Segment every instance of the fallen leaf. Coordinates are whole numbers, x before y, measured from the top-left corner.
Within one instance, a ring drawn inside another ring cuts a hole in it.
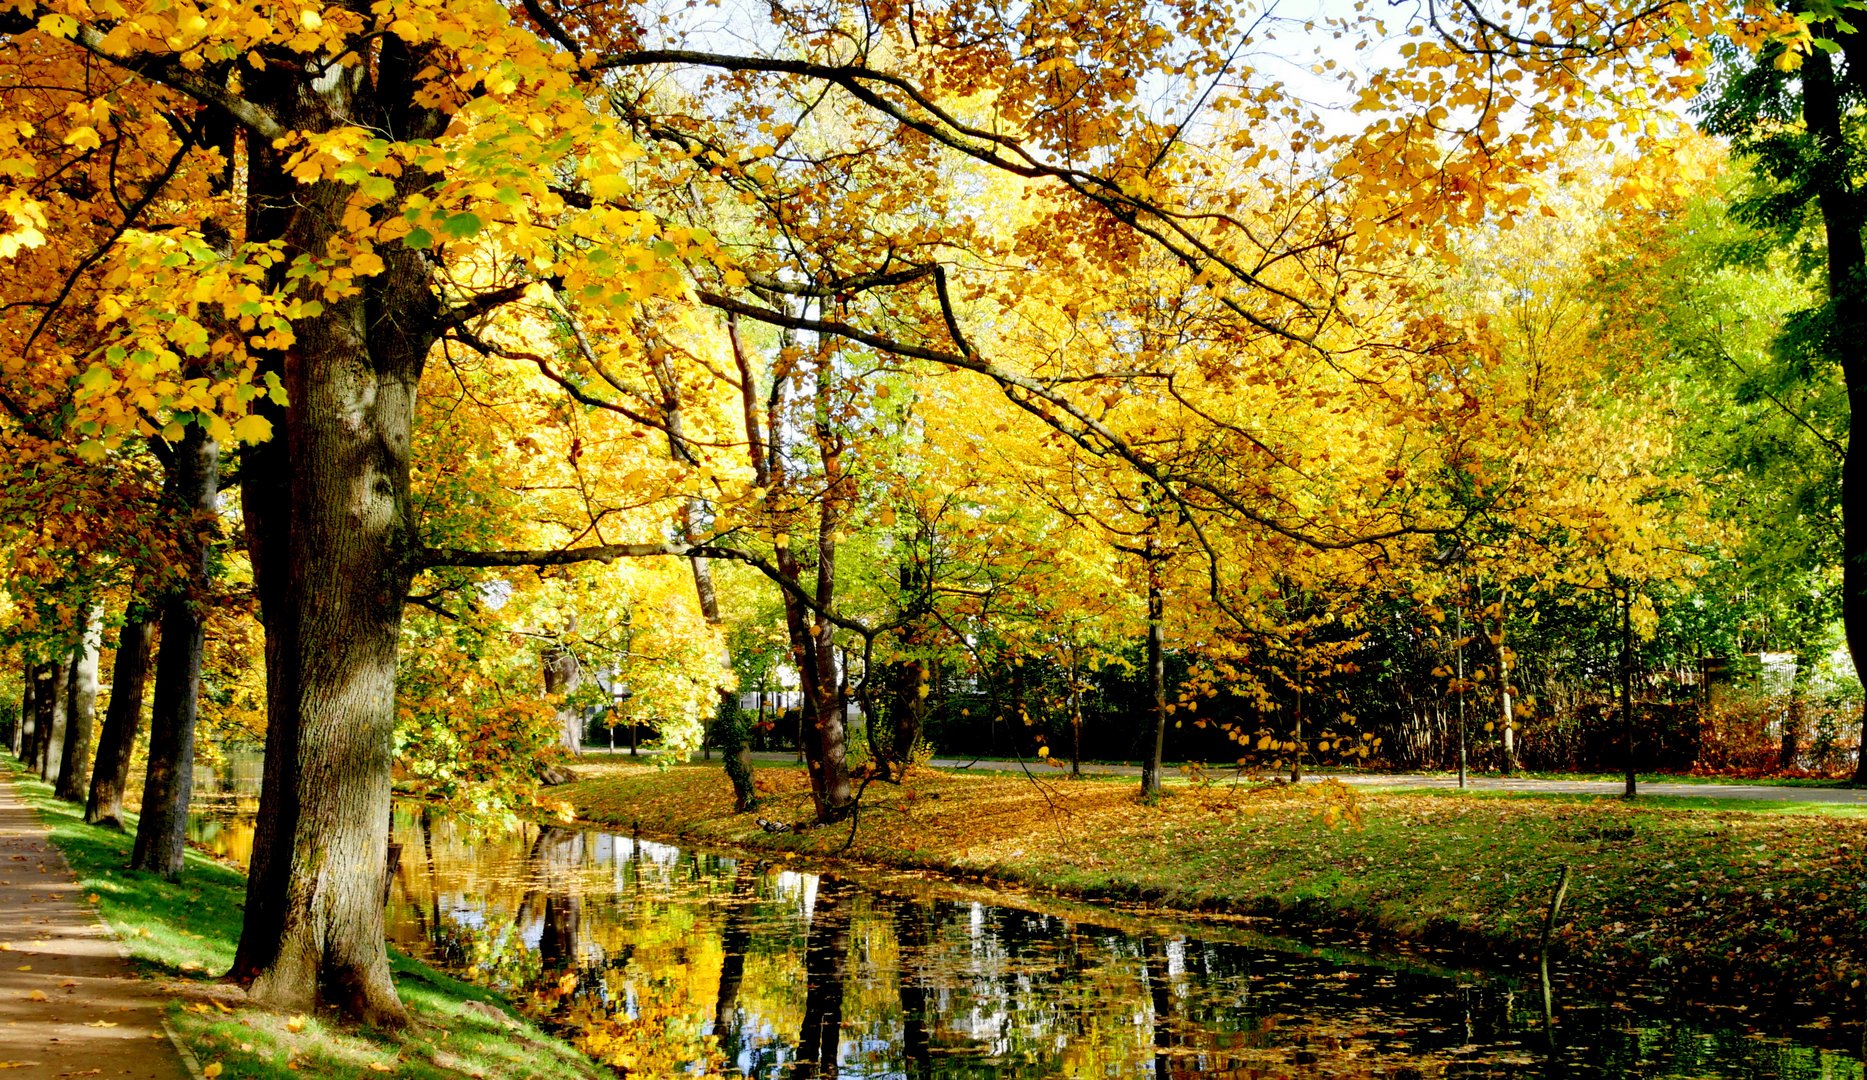
[[[32,970],[32,966],[28,964],[29,965],[20,965],[15,969],[23,972]]]
[[[223,1066],[218,1060],[205,1066],[202,1070],[202,1075],[210,1080],[222,1074]]]
[[[381,1062],[369,1062],[369,1068],[373,1071],[383,1073],[388,1073],[392,1071],[392,1067]]]
[[[210,999],[213,1006],[221,1012],[225,1014],[230,1014],[234,1011],[222,1003],[217,999]]]
[[[40,1002],[48,1001],[48,999],[44,991],[35,989],[29,992],[26,996],[28,1000]]]
[[[120,1025],[116,1022],[103,1020],[97,1020],[88,1023],[84,1026],[96,1028],[114,1028]]]
[[[297,1033],[301,1032],[305,1029],[307,1021],[306,1017],[302,1015],[296,1015],[287,1020],[285,1025],[287,1032]]]
[[[65,979],[59,983],[60,988],[72,988],[80,985],[78,980],[74,979]]]

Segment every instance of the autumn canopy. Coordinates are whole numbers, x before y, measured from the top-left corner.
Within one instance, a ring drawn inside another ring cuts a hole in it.
[[[235,976],[258,1000],[397,1022],[379,901],[392,791],[477,805],[532,805],[597,711],[687,751],[712,727],[746,806],[756,798],[741,749],[763,729],[742,696],[785,669],[820,820],[844,819],[864,784],[908,769],[937,715],[1039,756],[1071,756],[1096,679],[1114,671],[1137,687],[1126,723],[1158,793],[1163,740],[1189,730],[1261,763],[1368,757],[1398,739],[1370,711],[1471,718],[1471,739],[1515,764],[1520,725],[1554,707],[1573,670],[1627,726],[1658,679],[1764,624],[1765,647],[1821,657],[1840,614],[1861,651],[1860,514],[1842,524],[1847,407],[1860,388],[1861,205],[1846,158],[1867,64],[1841,5],[1366,3],[1309,16],[1230,0],[654,5],[623,0],[0,0],[0,542],[9,554],[5,616],[46,766],[102,820],[118,812],[133,753],[148,755],[136,859],[149,871],[178,873],[196,736],[264,742],[259,835]],[[113,683],[101,726],[54,686]],[[143,670],[153,670],[148,750],[136,745]]]

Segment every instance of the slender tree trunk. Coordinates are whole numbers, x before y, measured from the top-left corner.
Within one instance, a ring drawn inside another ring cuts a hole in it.
[[[164,597],[161,606],[161,642],[156,658],[148,759],[131,867],[174,880],[180,876],[184,863],[188,814],[192,795],[200,674],[205,644],[205,603],[211,584],[207,559],[218,494],[219,452],[216,444],[199,425],[191,425],[186,436],[174,446],[168,488],[175,505],[192,516],[183,536],[186,582]]]
[[[1631,620],[1631,583],[1623,583],[1621,593],[1620,701],[1626,753],[1624,799],[1634,799],[1637,793],[1637,727],[1634,713],[1632,688],[1634,660]]]
[[[1793,674],[1789,700],[1784,719],[1779,754],[1779,768],[1786,771],[1794,769],[1798,766],[1801,749],[1801,734],[1806,718],[1806,696],[1812,664],[1810,655],[1803,649],[1798,649],[1794,655],[1795,670]]]
[[[1082,775],[1081,766],[1082,700],[1079,668],[1073,664],[1071,678],[1070,699],[1071,749],[1071,775],[1078,778]]]
[[[1149,749],[1143,768],[1141,789],[1143,798],[1149,800],[1157,799],[1162,793],[1164,738],[1167,725],[1163,635],[1164,599],[1160,577],[1160,564],[1154,536],[1150,532],[1145,556],[1147,603],[1146,666],[1149,691],[1149,716],[1152,729]]]
[[[36,735],[36,706],[35,699],[37,666],[22,647],[22,693],[19,718],[13,729],[10,748],[16,758],[23,762],[27,761]]]
[[[39,716],[39,737],[32,765],[40,777],[49,782],[56,779],[56,770],[62,758],[62,745],[65,733],[68,704],[68,657],[42,666],[35,701]]]
[[[140,611],[127,611],[119,636],[113,668],[110,701],[99,737],[86,809],[86,822],[121,830],[124,794],[130,777],[131,761],[141,719],[154,638],[154,623]]]
[[[102,628],[102,608],[94,605],[90,612],[84,634],[74,651],[72,664],[68,678],[68,704],[67,730],[55,793],[56,797],[71,802],[82,802],[86,795],[92,744],[94,711],[98,687],[98,670]]]
[[[1508,589],[1501,586],[1498,597],[1497,630],[1492,642],[1496,654],[1500,704],[1501,739],[1503,755],[1502,770],[1505,775],[1512,775],[1518,766],[1512,691],[1510,681],[1510,653],[1505,644],[1507,629],[1506,605]]]
[[[1867,241],[1863,241],[1863,226],[1867,224],[1867,206],[1854,186],[1840,94],[1833,58],[1824,50],[1814,49],[1801,71],[1804,121],[1825,162],[1817,169],[1818,200],[1825,230],[1829,299],[1835,322],[1831,338],[1838,350],[1852,419],[1867,415],[1867,266]],[[1851,426],[1848,451],[1844,454],[1840,503],[1843,517],[1841,608],[1849,650],[1858,671],[1867,672],[1867,473],[1851,448]],[[1867,785],[1867,711],[1863,709],[1855,783]],[[1859,35],[1848,34],[1850,72],[1857,72],[1861,60]],[[1832,37],[1833,27],[1824,25],[1818,32]]]

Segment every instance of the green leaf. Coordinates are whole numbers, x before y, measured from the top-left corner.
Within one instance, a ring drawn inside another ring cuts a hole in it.
[[[477,234],[481,228],[481,220],[471,211],[450,216],[442,225],[443,231],[449,236],[455,239],[467,239]]]
[[[434,242],[434,237],[424,228],[418,226],[410,231],[401,241],[406,247],[419,250],[431,247]]]
[[[387,200],[393,197],[395,193],[395,185],[393,180],[387,177],[379,176],[371,176],[359,182],[359,190],[366,196],[379,201]]]

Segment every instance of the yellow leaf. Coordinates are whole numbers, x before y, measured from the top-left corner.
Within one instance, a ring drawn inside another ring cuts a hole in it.
[[[223,1066],[218,1060],[205,1066],[202,1070],[202,1075],[210,1080],[222,1074]]]
[[[26,996],[28,1000],[39,1002],[43,1002],[48,1000],[47,995],[41,990],[36,989],[29,992]]]
[[[286,1029],[290,1032],[295,1033],[301,1032],[305,1029],[307,1021],[305,1016],[301,1015],[297,1015],[288,1019],[285,1025]]]
[[[232,425],[231,432],[236,440],[243,443],[256,443],[269,439],[273,431],[269,419],[257,414],[248,414]]]
[[[89,150],[98,148],[101,144],[101,140],[94,128],[87,125],[74,128],[69,132],[63,141],[65,145],[75,146],[82,150]]]

